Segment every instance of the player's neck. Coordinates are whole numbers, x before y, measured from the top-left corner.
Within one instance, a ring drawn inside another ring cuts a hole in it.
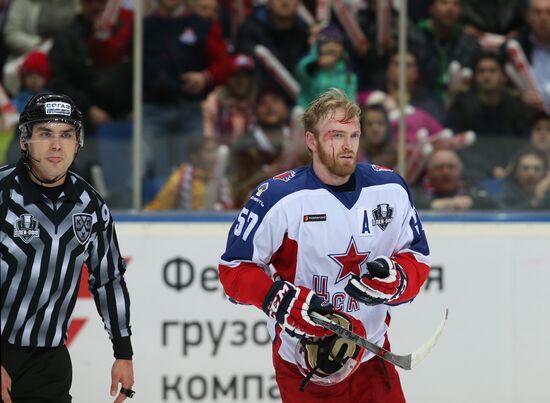
[[[345,175],[346,176],[337,175],[328,170],[328,169],[325,165],[318,163],[316,164],[314,160],[313,165],[313,169],[318,178],[325,184],[332,186],[339,186],[344,184],[348,182],[350,178],[351,174]]]

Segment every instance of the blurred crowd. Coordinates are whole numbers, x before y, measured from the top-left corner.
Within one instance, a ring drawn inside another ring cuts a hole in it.
[[[397,169],[399,123],[404,113],[406,169],[405,174],[418,208],[441,211],[491,210],[550,210],[550,0],[408,0],[407,7],[405,70],[405,107],[399,108],[398,0],[142,0],[145,14],[143,24],[143,132],[142,191],[145,210],[225,210],[241,208],[256,184],[291,168],[310,163],[299,117],[312,99],[330,87],[340,88],[362,108],[362,143],[357,160]],[[132,152],[133,42],[134,0],[0,0],[0,107],[0,164],[15,162],[19,157],[16,135],[17,117],[33,94],[55,92],[69,95],[85,114],[85,147],[74,170],[99,189],[113,208],[132,208]]]

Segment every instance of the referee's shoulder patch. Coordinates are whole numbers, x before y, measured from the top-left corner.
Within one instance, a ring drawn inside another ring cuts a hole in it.
[[[92,226],[93,218],[91,214],[83,213],[77,213],[72,216],[73,225],[73,229],[76,237],[79,243],[84,244],[88,241],[92,233]]]

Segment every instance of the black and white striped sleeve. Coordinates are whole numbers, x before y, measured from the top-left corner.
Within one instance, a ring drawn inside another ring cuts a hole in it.
[[[87,262],[89,273],[89,288],[94,298],[95,304],[113,344],[116,358],[131,358],[131,348],[129,336],[131,335],[130,318],[130,298],[124,276],[126,269],[126,263],[120,251],[113,220],[106,205],[102,204],[98,213],[99,227],[95,241],[90,245],[89,256]]]

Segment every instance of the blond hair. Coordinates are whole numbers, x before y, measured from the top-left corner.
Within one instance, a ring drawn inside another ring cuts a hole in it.
[[[342,90],[335,88],[329,88],[312,101],[304,112],[302,120],[304,131],[310,131],[316,136],[318,135],[317,130],[317,126],[320,121],[335,113],[338,110],[342,110],[344,113],[343,121],[350,121],[354,118],[359,118],[361,113],[359,106],[348,98]]]

